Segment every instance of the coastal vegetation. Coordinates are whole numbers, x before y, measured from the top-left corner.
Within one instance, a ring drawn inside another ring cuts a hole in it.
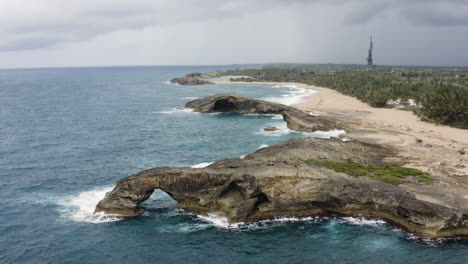
[[[399,167],[381,166],[373,166],[365,165],[355,162],[349,158],[346,162],[321,161],[317,160],[308,160],[307,162],[313,163],[313,164],[331,169],[337,172],[342,172],[354,177],[369,177],[376,180],[391,184],[398,185],[404,183],[406,178],[411,176],[415,178],[418,182],[427,183],[433,182],[433,180],[428,173],[416,169],[410,168]]]
[[[248,81],[295,82],[326,87],[336,90],[346,95],[352,96],[374,107],[396,107],[413,111],[424,120],[457,127],[468,128],[468,69],[438,69],[434,68],[422,69],[407,69],[379,68],[371,70],[357,66],[325,66],[309,65],[289,66],[282,65],[266,67],[261,69],[246,69],[225,71],[224,75],[245,77],[230,79],[234,81]]]

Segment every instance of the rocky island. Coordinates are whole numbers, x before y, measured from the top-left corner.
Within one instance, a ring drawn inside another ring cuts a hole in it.
[[[203,79],[206,78],[212,78],[213,75],[205,75],[201,73],[190,73],[183,77],[178,77],[171,80],[170,82],[182,85],[201,85],[214,84],[213,82]]]
[[[361,142],[356,140],[346,142],[338,139],[294,138],[260,150],[243,158],[226,159],[215,163],[205,168],[163,167],[146,170],[118,181],[115,187],[96,207],[96,212],[103,212],[131,217],[141,214],[144,210],[140,205],[157,189],[161,189],[177,201],[180,208],[203,215],[211,213],[226,217],[230,222],[249,222],[284,216],[302,217],[316,215],[357,215],[382,219],[422,237],[432,238],[462,236],[468,236],[468,193],[465,189],[438,183],[438,175],[407,167],[405,158],[400,155],[397,150],[389,146]],[[254,114],[281,114],[290,128],[304,131],[345,127],[346,123],[332,117],[308,116],[305,112],[291,107],[229,94],[220,94],[187,103],[186,107],[202,113],[219,112],[230,112]]]

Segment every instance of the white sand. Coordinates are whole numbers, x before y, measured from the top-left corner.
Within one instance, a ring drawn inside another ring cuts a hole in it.
[[[402,157],[408,160],[408,165],[430,171],[444,171],[446,175],[440,177],[453,183],[453,179],[468,187],[468,154],[462,155],[458,151],[464,148],[468,153],[468,130],[455,128],[422,121],[412,112],[395,109],[383,108],[374,108],[353,97],[344,95],[332,89],[296,83],[254,82],[253,83],[279,85],[289,84],[308,89],[313,89],[319,91],[309,97],[302,103],[294,106],[304,111],[327,115],[336,115],[357,122],[356,127],[360,133],[350,133],[351,138],[393,146],[399,149]],[[415,139],[420,139],[423,143],[417,143]],[[230,83],[229,80],[217,83]]]

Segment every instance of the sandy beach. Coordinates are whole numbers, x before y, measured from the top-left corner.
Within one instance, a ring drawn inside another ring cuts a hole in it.
[[[468,188],[468,154],[461,154],[468,149],[468,130],[455,128],[422,121],[412,112],[388,108],[374,108],[353,97],[344,95],[332,89],[296,83],[254,82],[260,84],[283,85],[294,85],[301,88],[317,90],[317,92],[307,98],[301,103],[293,106],[305,111],[321,115],[331,115],[340,117],[355,124],[352,129],[348,130],[347,137],[362,141],[387,145],[398,149],[401,156],[408,161],[406,165],[434,173],[440,180],[442,184],[458,185],[464,188]],[[219,81],[216,83],[232,83],[228,81]],[[253,82],[245,82],[250,84]]]

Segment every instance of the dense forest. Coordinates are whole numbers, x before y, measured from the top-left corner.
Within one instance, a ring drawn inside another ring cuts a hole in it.
[[[235,81],[263,81],[286,82],[295,82],[327,87],[357,98],[374,107],[394,107],[391,102],[399,101],[398,107],[412,110],[424,120],[468,129],[468,69],[433,68],[423,69],[416,69],[378,68],[371,71],[361,67],[301,66],[277,66],[258,69],[243,69],[226,71],[222,75],[244,76],[230,80]],[[407,104],[409,98],[412,103],[414,104]]]

